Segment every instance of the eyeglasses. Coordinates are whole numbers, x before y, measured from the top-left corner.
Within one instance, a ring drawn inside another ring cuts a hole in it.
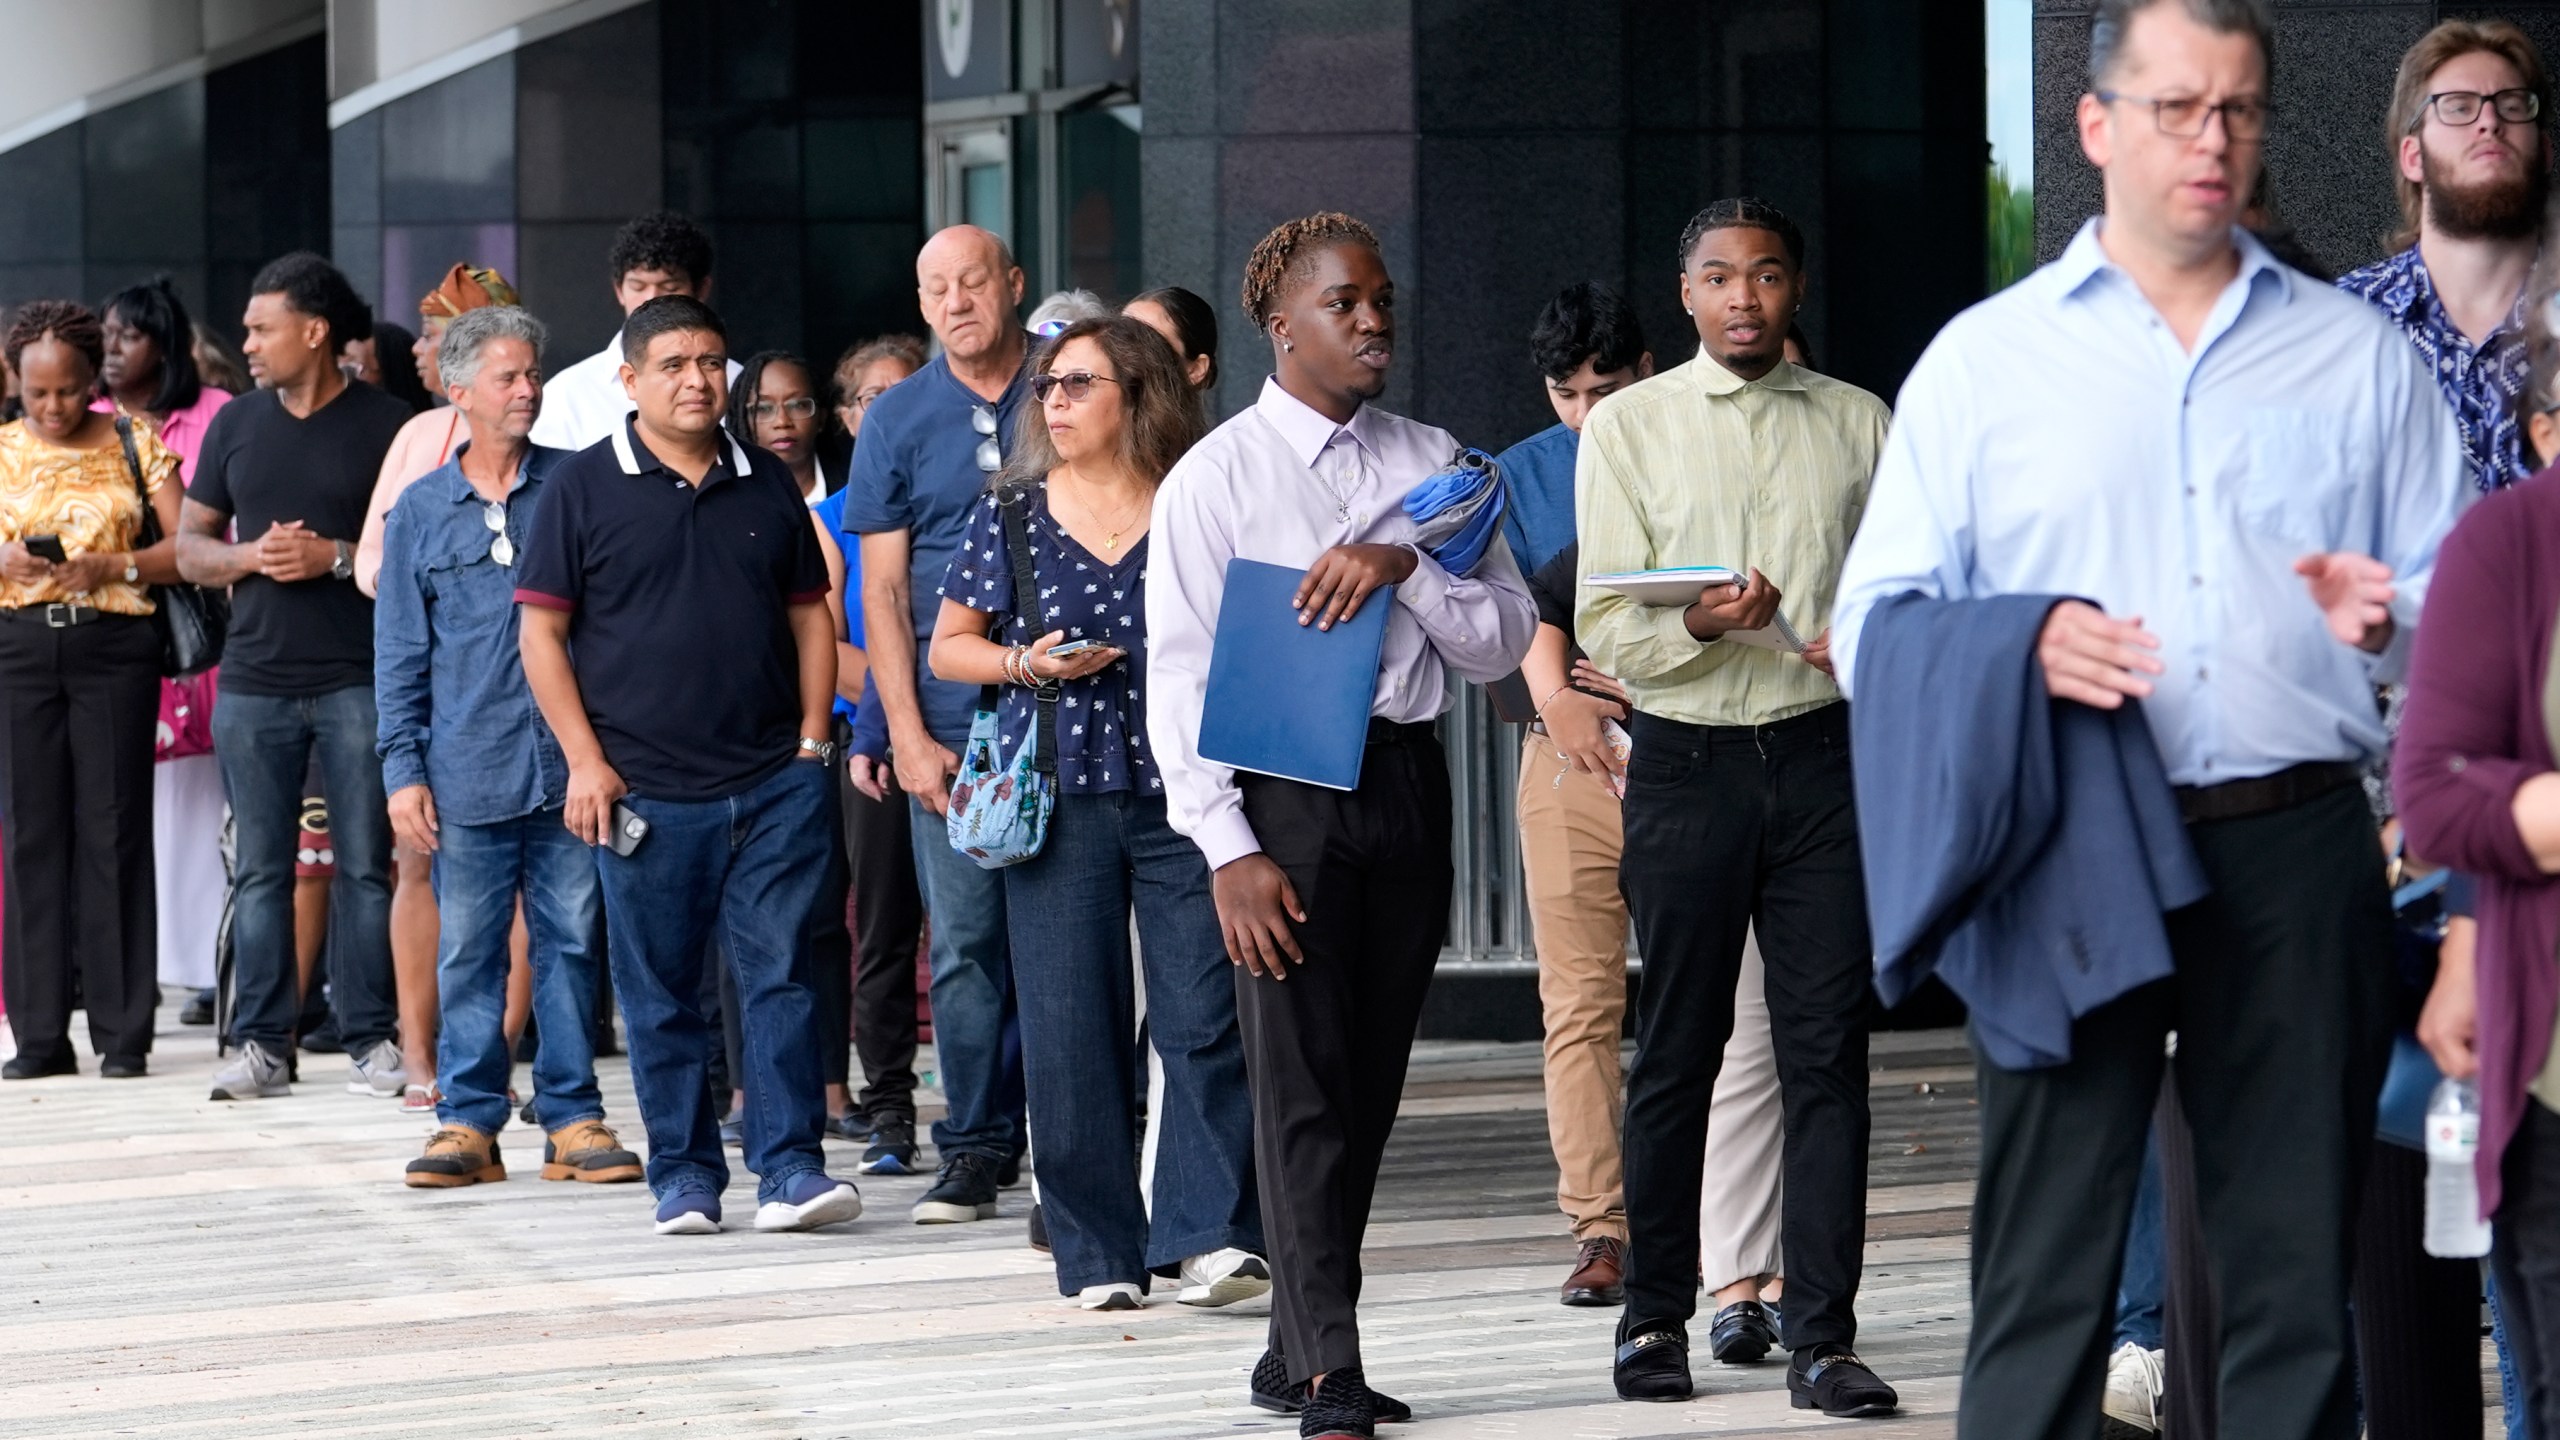
[[[885,394],[888,387],[880,387],[857,392],[846,404],[846,408],[859,412],[865,411],[869,405]]]
[[[503,567],[511,567],[515,552],[512,542],[506,533],[507,509],[503,502],[491,501],[484,504],[484,524],[494,535],[489,552],[492,560]]]
[[[803,396],[784,402],[759,401],[747,407],[750,420],[762,422],[774,419],[778,415],[787,415],[794,419],[805,420],[814,416],[817,410],[817,402],[813,397]]]
[[[2511,88],[2488,94],[2464,91],[2437,92],[2424,97],[2408,128],[2415,133],[2431,110],[2438,120],[2449,126],[2467,126],[2476,120],[2485,104],[2492,106],[2498,119],[2507,124],[2527,124],[2538,118],[2541,106],[2540,94],[2528,88]]]
[[[2101,89],[2095,93],[2104,104],[2124,103],[2151,108],[2159,133],[2174,138],[2194,138],[2202,135],[2211,116],[2220,114],[2227,140],[2252,141],[2265,138],[2273,107],[2257,97],[2240,97],[2211,106],[2198,97],[2141,97]]]
[[[975,463],[982,472],[992,474],[1001,469],[1003,458],[996,437],[998,426],[994,409],[982,403],[972,406],[971,417],[972,428],[981,438],[975,450]]]
[[[1046,373],[1035,376],[1029,382],[1033,396],[1038,403],[1046,404],[1052,394],[1062,388],[1069,402],[1080,403],[1089,397],[1093,385],[1097,383],[1119,384],[1119,380],[1083,371],[1062,374]]]

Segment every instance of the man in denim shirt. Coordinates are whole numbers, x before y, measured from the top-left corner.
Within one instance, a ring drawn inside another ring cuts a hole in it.
[[[536,1116],[545,1133],[543,1179],[599,1182],[639,1180],[643,1167],[606,1126],[593,1065],[592,1025],[599,975],[600,884],[592,849],[563,825],[568,767],[537,711],[521,665],[514,597],[516,552],[545,476],[566,452],[528,443],[542,400],[543,326],[518,307],[487,307],[454,319],[440,343],[437,364],[451,400],[469,422],[470,442],[402,495],[387,519],[375,621],[378,737],[392,824],[404,845],[433,856],[441,933],[436,977],[443,1007],[437,1057],[439,1126],[404,1176],[409,1187],[450,1187],[506,1178],[494,1137],[507,1118],[511,1054],[502,1026],[510,931],[521,901],[529,932],[537,1021],[542,1039],[534,1069]]]

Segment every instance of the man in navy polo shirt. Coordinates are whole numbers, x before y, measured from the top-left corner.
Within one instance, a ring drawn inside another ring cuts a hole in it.
[[[728,1174],[707,1082],[712,1036],[700,1008],[705,948],[716,924],[739,996],[744,1044],[746,1161],[759,1177],[757,1230],[803,1230],[854,1219],[862,1209],[857,1189],[822,1172],[823,1084],[815,1051],[806,921],[823,881],[834,809],[829,762],[836,655],[826,568],[800,492],[777,457],[727,440],[718,423],[727,400],[725,329],[710,308],[687,296],[664,296],[635,308],[624,325],[622,383],[637,412],[606,439],[558,465],[537,503],[518,584],[524,673],[569,766],[564,823],[598,851],[614,983],[628,1020],[633,1079],[649,1141],[658,1234],[716,1233]]]
[[[1025,278],[1001,239],[966,224],[940,231],[921,250],[917,264],[920,306],[944,353],[881,395],[867,411],[846,492],[843,529],[859,534],[871,671],[899,787],[909,796],[916,867],[931,922],[932,1017],[948,1114],[932,1131],[941,1162],[936,1184],[913,1207],[916,1223],[956,1223],[994,1217],[998,1187],[1016,1171],[1023,1141],[1018,1057],[1009,1065],[1005,1037],[1013,1001],[1002,877],[954,851],[947,842],[947,792],[969,730],[978,688],[934,679],[918,664],[939,613],[939,589],[972,511],[1009,449],[1025,393],[1026,334],[1016,318]]]

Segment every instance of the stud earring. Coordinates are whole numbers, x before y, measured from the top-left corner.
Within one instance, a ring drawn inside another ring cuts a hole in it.
[[[1284,352],[1294,352],[1294,342],[1289,340],[1284,339],[1283,344]]]

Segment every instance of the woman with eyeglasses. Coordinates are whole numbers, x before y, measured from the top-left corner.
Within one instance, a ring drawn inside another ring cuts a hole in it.
[[[929,662],[939,678],[998,689],[999,758],[1009,760],[1038,728],[1055,762],[1056,803],[1039,854],[1002,872],[1042,1176],[1041,1201],[1060,1291],[1090,1310],[1138,1309],[1157,1275],[1177,1277],[1181,1303],[1218,1307],[1267,1292],[1270,1283],[1254,1181],[1251,1122],[1234,996],[1205,859],[1168,824],[1165,796],[1145,738],[1145,589],[1151,509],[1161,478],[1205,430],[1197,396],[1168,345],[1137,320],[1115,316],[1074,322],[1038,351],[1012,460],[977,507],[945,581]],[[1134,910],[1152,1039],[1165,1068],[1164,1122],[1149,1214],[1138,1178],[1135,988],[1129,938]],[[1015,533],[1027,549],[1033,594],[1016,585]],[[1055,723],[1034,726],[1044,699]]]
[[[820,462],[817,445],[823,426],[819,393],[812,370],[802,357],[783,351],[762,351],[748,357],[732,387],[728,420],[730,430],[744,444],[761,446],[783,460],[810,505],[842,487],[846,475],[841,465],[830,473]]]
[[[851,444],[858,441],[864,417],[872,403],[893,386],[924,367],[928,357],[924,342],[913,335],[891,334],[855,343],[837,361],[833,376],[836,417],[849,454]]]

